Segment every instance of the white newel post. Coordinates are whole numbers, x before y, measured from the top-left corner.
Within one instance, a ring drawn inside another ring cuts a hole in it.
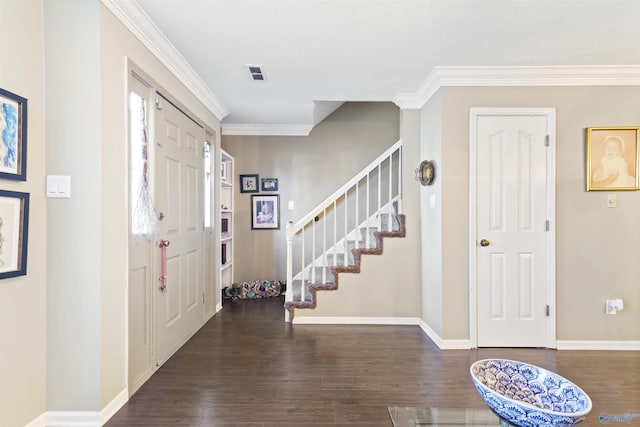
[[[293,249],[293,238],[294,234],[293,229],[293,221],[288,221],[286,228],[287,251],[287,255],[286,288],[285,297],[286,301],[293,301],[293,265],[292,267],[293,259],[292,253]],[[291,322],[289,310],[285,309],[285,322]]]

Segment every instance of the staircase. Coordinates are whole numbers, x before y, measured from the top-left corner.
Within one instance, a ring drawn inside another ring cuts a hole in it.
[[[338,290],[340,273],[359,273],[362,255],[382,255],[384,237],[405,237],[405,223],[402,211],[402,141],[398,141],[337,191],[296,223],[289,222],[287,226],[287,286],[285,308],[286,321],[293,320],[295,309],[313,309],[317,305],[316,293],[321,290]]]

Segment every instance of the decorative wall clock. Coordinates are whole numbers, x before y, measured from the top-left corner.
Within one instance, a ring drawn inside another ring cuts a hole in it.
[[[420,165],[415,171],[416,175],[416,180],[420,182],[424,186],[431,185],[435,177],[435,173],[434,166],[433,162],[427,160],[423,160]]]

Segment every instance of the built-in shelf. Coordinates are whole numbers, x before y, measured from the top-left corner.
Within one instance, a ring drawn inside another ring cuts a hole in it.
[[[220,203],[218,219],[218,228],[220,245],[219,249],[220,251],[219,260],[220,264],[219,273],[219,281],[221,290],[233,284],[234,276],[233,262],[234,244],[233,240],[234,232],[233,203],[234,203],[233,190],[234,162],[233,157],[221,149],[221,157],[220,172],[221,176],[220,185]]]

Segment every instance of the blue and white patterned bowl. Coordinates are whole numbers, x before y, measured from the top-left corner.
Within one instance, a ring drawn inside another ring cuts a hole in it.
[[[561,427],[572,426],[582,421],[592,408],[592,402],[584,391],[568,380],[552,372],[536,366],[517,361],[502,359],[484,359],[471,364],[470,371],[475,387],[492,410],[509,423],[524,427]]]

